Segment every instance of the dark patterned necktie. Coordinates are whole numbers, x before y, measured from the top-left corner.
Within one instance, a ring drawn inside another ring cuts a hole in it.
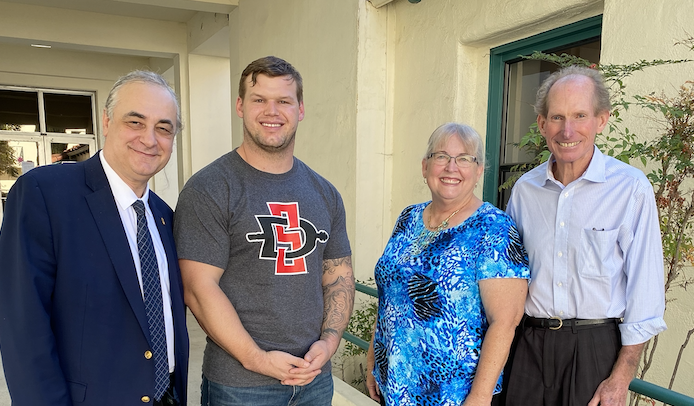
[[[145,210],[144,203],[140,200],[136,200],[132,205],[137,215],[137,238],[138,252],[140,258],[144,300],[152,345],[152,349],[155,368],[155,389],[154,398],[159,401],[169,384],[169,373],[168,360],[161,285],[157,259],[145,216]]]

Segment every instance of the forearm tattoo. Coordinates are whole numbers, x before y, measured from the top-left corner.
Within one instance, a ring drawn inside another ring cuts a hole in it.
[[[347,326],[353,309],[355,290],[355,284],[350,256],[341,258],[323,261],[323,277],[333,275],[339,270],[343,273],[338,276],[331,282],[323,286],[324,309],[323,320],[322,336],[330,335],[334,336],[339,340],[343,332]]]
[[[323,260],[323,275],[325,276],[326,274],[330,275],[335,273],[338,268],[342,265],[346,265],[352,271],[352,265],[351,256],[341,257],[343,258],[331,259]]]

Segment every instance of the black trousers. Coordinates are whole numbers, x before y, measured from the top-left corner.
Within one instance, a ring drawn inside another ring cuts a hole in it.
[[[509,361],[505,370],[504,395],[505,406],[586,406],[593,396],[599,384],[609,376],[621,348],[621,339],[619,329],[616,323],[552,330],[545,328],[524,326],[522,322],[517,331]]]

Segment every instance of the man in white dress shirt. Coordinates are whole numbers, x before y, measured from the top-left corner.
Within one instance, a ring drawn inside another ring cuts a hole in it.
[[[508,378],[507,405],[624,405],[630,382],[634,378],[645,342],[667,328],[663,320],[664,306],[663,258],[658,214],[652,187],[642,172],[611,157],[603,155],[594,144],[595,138],[606,126],[610,115],[609,95],[600,73],[592,69],[574,66],[560,70],[549,77],[538,90],[536,109],[538,127],[552,154],[549,160],[521,177],[513,188],[507,211],[516,222],[529,256],[532,279],[525,307],[526,316],[520,328]]]

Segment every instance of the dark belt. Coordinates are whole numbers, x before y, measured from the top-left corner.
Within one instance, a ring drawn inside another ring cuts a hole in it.
[[[523,322],[523,326],[544,328],[552,330],[559,330],[565,328],[587,327],[610,324],[617,324],[621,323],[622,319],[618,318],[592,319],[562,319],[557,317],[549,318],[536,318],[528,316],[525,316]]]

